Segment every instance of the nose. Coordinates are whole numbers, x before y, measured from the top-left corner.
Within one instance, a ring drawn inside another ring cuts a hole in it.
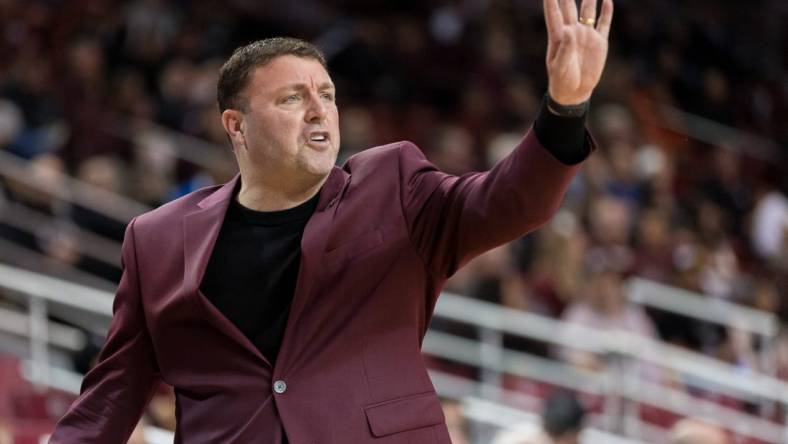
[[[320,95],[315,93],[310,93],[310,97],[308,102],[308,106],[307,110],[305,114],[305,119],[307,123],[319,123],[325,120],[327,113],[327,108],[325,103],[321,99]]]

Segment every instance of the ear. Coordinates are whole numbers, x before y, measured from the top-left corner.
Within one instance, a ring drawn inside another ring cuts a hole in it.
[[[221,113],[221,122],[234,148],[237,147],[245,148],[245,138],[243,132],[243,121],[244,117],[241,111],[233,109],[227,109]]]

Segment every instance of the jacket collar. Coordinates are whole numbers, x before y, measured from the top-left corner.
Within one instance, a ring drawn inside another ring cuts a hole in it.
[[[332,170],[320,190],[320,197],[318,202],[317,211],[323,211],[335,203],[349,175],[341,168],[334,166]],[[222,204],[226,208],[233,197],[241,179],[241,175],[237,173],[235,177],[223,185],[216,191],[211,194],[200,201],[197,205],[203,210],[218,204]]]

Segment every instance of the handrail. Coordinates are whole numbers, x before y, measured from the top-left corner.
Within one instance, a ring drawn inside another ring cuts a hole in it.
[[[234,165],[230,147],[214,143],[198,137],[172,129],[157,123],[142,119],[133,119],[131,128],[123,131],[114,131],[113,134],[127,140],[135,142],[137,137],[149,131],[153,134],[161,135],[173,142],[172,147],[175,151],[175,157],[206,169],[210,170],[225,162],[230,166]]]
[[[506,308],[492,303],[475,300],[444,292],[439,299],[436,308],[436,315],[485,328],[489,328],[520,336],[534,338],[553,344],[577,348],[596,353],[618,353],[712,382],[727,392],[744,393],[779,402],[788,401],[788,384],[771,377],[756,374],[743,378],[736,368],[726,363],[650,339],[624,332],[606,332],[537,315]],[[92,313],[111,316],[113,295],[109,293],[36,273],[0,264],[0,287],[37,296],[49,302],[77,307]]]
[[[77,249],[82,254],[99,260],[109,265],[120,267],[120,259],[121,243],[112,239],[106,238],[82,228],[70,222],[67,229],[74,233],[78,240]],[[44,226],[63,224],[62,220],[44,213],[16,203],[9,202],[0,206],[0,220],[24,232],[32,233]]]
[[[536,338],[548,343],[576,348],[595,353],[617,353],[628,356],[714,383],[715,387],[735,396],[747,393],[761,398],[783,403],[788,399],[788,383],[763,375],[752,375],[744,379],[735,367],[717,360],[648,338],[622,331],[603,331],[502,307],[496,304],[467,298],[445,292],[439,298],[436,308],[436,315],[484,328],[491,328],[515,335]]]
[[[470,396],[463,399],[464,413],[470,418],[477,421],[492,424],[504,428],[509,427],[513,424],[532,423],[537,424],[541,422],[541,418],[533,413],[526,412],[503,405],[484,399]],[[591,427],[583,429],[581,442],[585,443],[594,444],[602,443],[607,444],[646,444],[642,441],[611,434]]]
[[[51,376],[49,383],[49,387],[74,395],[79,394],[83,376],[65,369],[50,366],[47,370]],[[174,433],[167,430],[156,427],[147,424],[144,429],[145,437],[145,441],[149,444],[172,444],[174,440]],[[36,364],[28,360],[22,360],[20,364],[22,376],[29,381],[35,382],[35,372]]]
[[[443,396],[454,399],[459,399],[471,396],[476,396],[480,393],[485,393],[493,400],[502,404],[510,405],[514,405],[528,411],[538,411],[541,406],[542,400],[533,395],[523,392],[515,391],[507,389],[498,385],[493,385],[480,381],[473,380],[432,368],[427,371],[437,390]]]
[[[490,386],[482,382],[455,375],[430,368],[429,375],[439,393],[446,397],[461,400],[463,407],[463,415],[472,420],[479,422],[483,422],[501,427],[508,427],[519,420],[527,422],[536,422],[541,421],[540,416],[533,412],[541,412],[543,400],[532,395],[495,386]],[[598,429],[600,414],[589,413],[583,433],[585,438],[589,438],[591,442],[598,442],[607,444],[618,443],[641,443],[641,441],[634,440],[611,434]],[[654,426],[662,436],[667,434],[667,430]],[[488,398],[478,398],[479,393],[490,394]],[[510,418],[512,413],[517,416],[514,421]]]
[[[48,302],[81,309],[88,312],[108,317],[112,317],[112,309],[113,297],[111,293],[103,291],[33,272],[6,265],[0,263],[0,287],[16,292],[34,296],[42,299]]]
[[[423,351],[428,354],[453,361],[523,377],[585,393],[603,395],[605,380],[613,376],[609,373],[581,372],[571,365],[561,362],[552,362],[524,353],[509,350],[501,351],[503,358],[501,362],[487,362],[479,356],[479,344],[475,341],[449,334],[430,331],[424,341]],[[719,425],[732,429],[738,433],[759,438],[769,442],[777,442],[784,436],[783,427],[773,422],[695,397],[678,390],[625,374],[622,379],[616,377],[617,389],[624,398],[640,403],[655,405],[688,416],[709,412],[713,417],[721,419]]]
[[[122,195],[100,188],[59,172],[55,173],[63,186],[43,185],[35,180],[33,176],[29,174],[29,162],[20,157],[5,151],[0,151],[0,175],[4,176],[33,188],[44,191],[60,199],[95,211],[109,218],[125,223],[134,217],[153,209],[146,205]]]
[[[428,354],[458,362],[522,377],[535,379],[552,384],[588,393],[603,394],[604,375],[596,372],[583,372],[570,365],[538,357],[534,355],[508,350],[502,354],[503,359],[497,362],[485,362],[479,356],[479,342],[473,340],[435,331],[429,331],[423,342],[422,351]]]
[[[744,379],[732,366],[701,355],[624,332],[601,331],[510,309],[494,304],[471,299],[444,292],[437,303],[435,315],[479,327],[531,338],[566,347],[575,347],[596,353],[611,354],[644,362],[712,383],[715,390],[743,399],[753,397],[787,404],[786,383],[757,373]],[[552,362],[545,359],[509,350],[497,350],[494,355],[502,358],[496,361],[483,358],[481,348],[501,348],[500,345],[484,343],[454,336],[438,331],[430,331],[424,342],[424,352],[497,372],[518,375],[557,385],[575,388],[589,393],[610,394],[609,373],[584,373],[567,364]],[[0,264],[0,287],[27,294],[46,302],[75,307],[109,318],[111,314],[112,294],[31,272]],[[676,407],[663,399],[653,398],[656,391],[666,393],[670,391],[645,381],[621,379],[616,392],[629,399],[655,402],[674,412]],[[720,411],[721,416],[738,418],[736,422],[743,424],[755,424],[747,430],[761,430],[753,435],[775,437],[775,428],[763,427],[760,419],[732,411]]]
[[[631,375],[625,375],[623,382],[623,394],[630,399],[647,404],[659,406],[688,417],[697,416],[703,416],[716,425],[734,431],[738,434],[755,437],[768,442],[781,442],[786,435],[785,427],[781,425],[762,418],[744,413],[735,409],[696,397],[690,395],[680,390],[637,379]]]
[[[55,322],[49,321],[47,329],[47,342],[57,347],[73,352],[78,352],[83,348],[87,340],[83,332],[75,328]],[[31,333],[29,316],[20,312],[0,307],[0,332],[8,333],[25,338],[29,338]]]
[[[746,153],[755,158],[775,164],[781,162],[780,146],[777,142],[762,136],[747,132],[677,108],[659,103],[659,108],[664,119],[659,125],[667,129],[715,146],[719,146],[727,143],[738,149],[746,149]]]
[[[698,293],[637,277],[633,277],[626,282],[626,295],[630,301],[662,310],[760,335],[769,338],[775,337],[779,330],[779,320],[774,314],[740,305],[717,298],[706,297]]]
[[[465,416],[474,421],[488,423],[500,427],[505,427],[520,421],[539,421],[539,416],[526,411],[511,408],[504,404],[479,398],[473,395],[460,396],[456,397],[462,403]],[[53,367],[48,370],[53,375],[51,387],[75,395],[79,394],[82,379],[82,375],[63,369]],[[644,442],[614,435],[592,427],[586,428],[583,432],[585,438],[583,442],[613,444],[644,444]],[[167,430],[151,426],[145,426],[145,439],[152,444],[159,444],[172,443],[175,434]],[[34,364],[29,361],[21,361],[22,375],[29,381],[32,377]],[[454,376],[437,373],[431,371],[430,376],[439,381]],[[478,382],[465,379],[464,383],[479,386]],[[510,392],[506,396],[517,396],[517,392]],[[515,419],[516,421],[508,422],[501,419]],[[480,392],[478,388],[474,392]]]
[[[50,275],[65,282],[75,283],[91,288],[100,289],[108,292],[115,289],[116,283],[107,280],[78,269],[65,263],[56,260],[37,251],[0,237],[0,265],[4,262],[15,269],[24,270],[36,270],[37,274],[45,276]]]

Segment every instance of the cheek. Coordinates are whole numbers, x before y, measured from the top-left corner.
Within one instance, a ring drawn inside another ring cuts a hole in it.
[[[291,118],[289,119],[282,116],[273,116],[270,118],[260,121],[257,127],[256,137],[258,137],[260,145],[268,146],[272,149],[277,150],[292,150],[294,145],[298,142],[300,128],[295,120]]]
[[[339,117],[337,108],[334,106],[331,113],[330,119],[332,126],[331,130],[337,142],[338,147],[340,139],[339,122]]]

